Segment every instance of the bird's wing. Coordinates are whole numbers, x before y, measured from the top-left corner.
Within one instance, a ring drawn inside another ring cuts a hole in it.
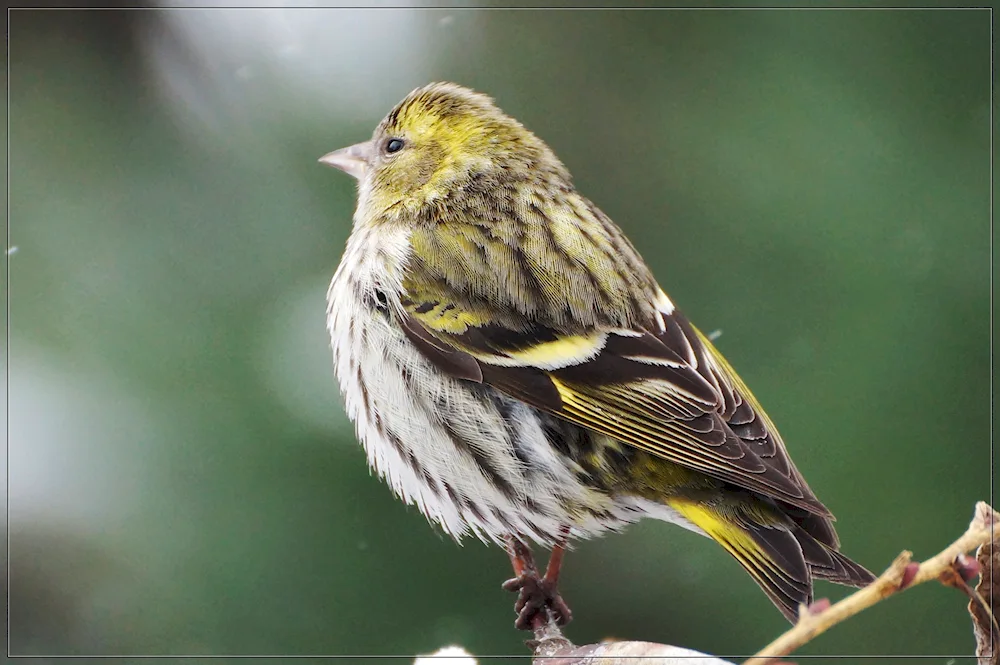
[[[521,319],[520,326],[481,324],[487,317],[466,299],[441,297],[445,289],[438,289],[433,300],[403,297],[401,323],[409,338],[426,357],[453,377],[484,383],[539,409],[662,458],[825,517],[832,517],[810,490],[788,456],[778,432],[748,389],[714,346],[662,297],[657,320],[651,329],[577,328],[540,324]]]

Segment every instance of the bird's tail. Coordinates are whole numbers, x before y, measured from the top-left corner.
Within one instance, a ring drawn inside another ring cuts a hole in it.
[[[808,518],[796,518],[781,511],[776,505],[753,501],[748,502],[711,504],[677,499],[668,500],[669,505],[725,548],[747,571],[789,621],[796,622],[801,604],[809,605],[813,599],[812,579],[822,579],[850,586],[863,587],[875,579],[870,572],[837,551],[835,535],[828,521],[822,518],[825,529],[831,535],[818,534],[826,543],[810,534]]]

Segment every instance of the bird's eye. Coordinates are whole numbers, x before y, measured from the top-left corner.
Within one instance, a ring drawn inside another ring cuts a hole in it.
[[[403,140],[396,138],[394,138],[387,141],[385,149],[387,153],[395,153],[402,149],[404,145]]]

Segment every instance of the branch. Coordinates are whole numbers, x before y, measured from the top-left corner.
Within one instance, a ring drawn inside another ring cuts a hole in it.
[[[537,665],[592,665],[599,662],[603,665],[637,665],[649,659],[657,665],[729,665],[734,664],[700,652],[673,646],[655,643],[638,641],[626,641],[604,642],[577,647],[566,638],[550,616],[547,622],[534,630],[535,640],[529,641],[528,645],[533,649],[533,663]]]
[[[959,586],[959,579],[968,589],[968,581],[978,573],[979,565],[964,553],[992,542],[994,525],[1000,522],[1000,515],[984,502],[979,502],[970,526],[963,535],[937,555],[921,563],[913,562],[911,552],[903,551],[882,575],[871,584],[820,612],[803,607],[800,611],[800,617],[796,625],[743,664],[746,665],[767,665],[792,652],[835,625],[865,609],[907,588],[936,578],[949,586]],[[972,590],[974,604],[981,610],[992,612],[979,594]],[[996,631],[996,622],[991,613],[985,625],[990,625],[990,632]]]

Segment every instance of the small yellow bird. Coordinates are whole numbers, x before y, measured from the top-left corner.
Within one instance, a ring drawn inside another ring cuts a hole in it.
[[[354,175],[360,185],[353,230],[328,294],[328,323],[337,378],[371,465],[404,501],[414,505],[456,539],[469,532],[507,546],[516,575],[503,586],[519,592],[517,627],[530,629],[551,614],[562,624],[571,616],[556,587],[567,539],[588,538],[648,516],[675,523],[714,539],[737,560],[791,622],[812,598],[814,578],[863,587],[874,576],[841,553],[829,510],[816,498],[792,462],[775,427],[751,392],[709,340],[678,311],[619,227],[574,188],[568,171],[548,146],[483,95],[453,83],[435,83],[411,92],[378,125],[371,140],[325,155],[320,161]],[[554,549],[544,576],[534,568],[529,541]]]

